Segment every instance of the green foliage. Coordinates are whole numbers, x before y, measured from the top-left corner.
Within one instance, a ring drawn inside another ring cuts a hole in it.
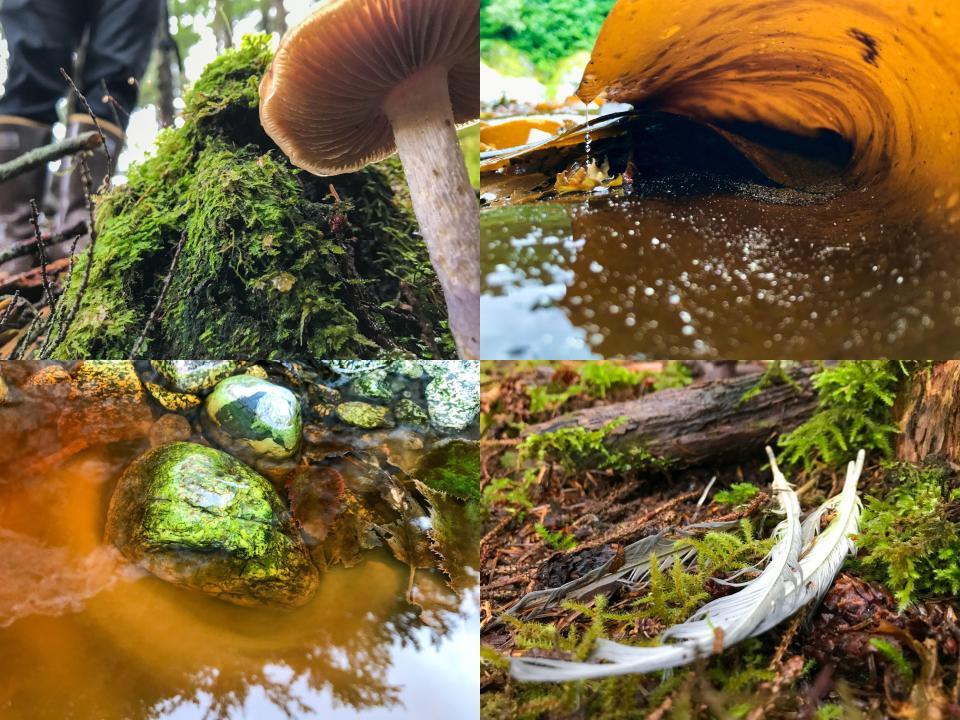
[[[897,432],[896,426],[891,422],[890,411],[900,384],[908,375],[911,368],[907,363],[878,360],[874,361],[844,361],[833,367],[821,369],[812,379],[819,396],[818,409],[810,419],[791,432],[780,437],[779,444],[784,450],[783,459],[786,464],[794,465],[801,462],[808,471],[819,463],[835,467],[840,466],[854,457],[860,448],[888,457],[891,450],[891,436]]]
[[[479,168],[480,148],[480,143],[479,124],[462,129],[458,133],[462,150],[472,186],[477,190],[480,186],[480,172]]]
[[[879,651],[896,670],[905,686],[909,687],[913,685],[914,676],[913,669],[911,665],[904,655],[902,649],[898,646],[883,638],[874,637],[870,639],[870,644]]]
[[[715,501],[722,504],[726,504],[736,506],[747,504],[750,500],[758,494],[759,490],[757,487],[749,483],[734,483],[729,489],[717,492],[714,497]]]
[[[554,63],[580,50],[591,50],[600,27],[615,0],[496,0],[481,0],[481,56],[490,51],[496,40],[505,41],[531,59],[539,73],[548,78]]]
[[[917,467],[907,464],[898,464],[891,469],[896,481],[884,499],[868,497],[862,520],[858,545],[860,549],[860,566],[866,573],[883,582],[893,591],[902,608],[919,597],[940,596],[955,596],[960,593],[960,526],[956,520],[960,489],[950,487],[947,470],[938,466]]]
[[[844,716],[844,708],[839,705],[830,703],[819,706],[814,716],[814,720],[841,720]]]
[[[800,387],[796,381],[791,377],[788,371],[785,367],[784,361],[777,360],[771,362],[756,385],[745,392],[741,398],[741,403],[745,403],[758,395],[766,389],[778,385],[788,385],[799,391]]]
[[[533,507],[533,502],[529,496],[529,492],[536,485],[539,472],[537,468],[528,468],[518,481],[508,477],[499,477],[492,480],[483,488],[482,505],[487,510],[495,506],[504,506],[509,512],[520,513]]]
[[[655,618],[666,624],[682,622],[709,598],[705,583],[711,578],[728,574],[759,562],[770,550],[774,542],[773,538],[757,540],[751,521],[744,518],[735,532],[713,531],[700,538],[690,538],[678,542],[680,546],[693,548],[696,552],[695,571],[691,572],[677,558],[667,573],[663,572],[656,561],[652,562],[648,592],[635,603],[642,617]]]
[[[550,548],[557,551],[566,551],[571,550],[577,547],[577,543],[574,537],[562,530],[554,531],[550,531],[542,523],[537,523],[533,526],[537,534],[544,542]]]
[[[75,321],[67,328],[55,322],[52,334],[65,333],[53,356],[127,358],[158,299],[182,233],[185,238],[177,267],[142,352],[155,357],[366,357],[400,349],[430,357],[416,316],[400,309],[401,285],[413,288],[422,321],[441,329],[445,315],[443,300],[424,245],[415,235],[416,226],[395,160],[334,179],[340,201],[329,192],[330,179],[315,178],[296,169],[264,134],[258,116],[258,84],[272,57],[266,36],[245,37],[239,48],[224,53],[210,64],[185,98],[184,125],[160,133],[155,154],[130,170],[128,182],[99,199],[96,221],[98,238],[87,287],[80,296],[88,259],[80,259],[64,298],[68,308],[81,298]],[[448,332],[437,330],[442,354],[453,351]],[[397,298],[378,305],[358,297]]]
[[[538,461],[553,460],[570,470],[585,468],[626,472],[650,468],[662,468],[669,462],[663,458],[657,458],[641,447],[637,446],[615,449],[608,447],[604,439],[625,422],[625,418],[619,418],[596,430],[588,430],[578,426],[561,428],[552,432],[529,436],[520,446],[521,456],[528,458],[534,458]]]
[[[592,399],[605,399],[611,391],[637,387],[649,381],[654,391],[688,385],[692,380],[689,370],[681,362],[669,361],[660,372],[644,370],[634,371],[615,361],[589,361],[576,368],[580,381],[565,386],[552,381],[543,385],[532,385],[527,387],[526,391],[531,400],[530,411],[533,416],[547,412],[552,413],[558,410],[572,398],[582,396]]]

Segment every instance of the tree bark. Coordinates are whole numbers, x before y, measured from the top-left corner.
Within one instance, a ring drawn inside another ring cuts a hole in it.
[[[173,126],[175,119],[175,110],[174,103],[175,93],[173,73],[173,64],[178,61],[175,42],[171,35],[169,25],[169,12],[166,0],[164,0],[161,25],[157,28],[157,61],[158,119],[161,127],[165,128]]]
[[[810,417],[816,408],[818,400],[810,380],[816,368],[796,368],[789,374],[800,388],[785,384],[768,387],[746,402],[742,402],[743,395],[760,381],[762,375],[757,374],[653,393],[640,399],[580,410],[527,428],[522,435],[541,434],[571,427],[597,430],[622,417],[625,421],[610,433],[606,443],[613,449],[641,446],[656,457],[669,459],[671,468],[686,468],[710,462],[744,459],[775,440],[778,435],[793,429]]]
[[[948,361],[934,365],[930,372],[916,372],[902,396],[899,424],[901,432],[897,442],[897,455],[899,459],[920,464],[931,454],[960,465],[960,361]]]

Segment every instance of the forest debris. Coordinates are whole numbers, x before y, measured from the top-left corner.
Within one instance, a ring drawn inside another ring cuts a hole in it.
[[[598,165],[595,159],[590,159],[586,165],[575,165],[557,175],[554,187],[558,194],[577,192],[591,192],[600,187],[619,187],[622,183],[622,177],[612,177],[609,173],[609,162],[604,161],[603,165]]]
[[[8,162],[0,164],[0,183],[36,168],[67,156],[94,149],[101,145],[101,138],[97,132],[90,131],[52,143],[30,151]]]

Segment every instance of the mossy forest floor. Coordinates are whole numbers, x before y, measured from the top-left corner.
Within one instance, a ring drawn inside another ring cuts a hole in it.
[[[937,718],[960,717],[957,665],[960,648],[957,597],[960,592],[960,477],[950,464],[928,459],[923,467],[896,461],[898,397],[909,379],[930,371],[923,365],[856,361],[815,368],[811,392],[819,396],[812,415],[793,432],[769,438],[805,512],[839,491],[845,462],[861,446],[869,453],[858,491],[864,503],[856,558],[848,558],[823,602],[768,632],[713,657],[675,671],[560,684],[521,683],[509,677],[509,656],[530,654],[568,659],[586,659],[597,637],[633,644],[651,644],[666,627],[731,589],[717,582],[764,557],[776,518],[769,493],[770,475],[762,450],[734,460],[679,469],[644,458],[634,464],[605,442],[607,431],[592,434],[576,428],[562,435],[520,438],[526,426],[574,411],[646,396],[663,388],[702,383],[699,373],[716,370],[708,364],[527,362],[482,364],[482,487],[485,522],[482,544],[481,709],[486,720],[586,718]],[[622,554],[624,546],[667,528],[720,519],[738,519],[732,528],[702,534],[691,543],[699,558],[694,571],[677,566],[652,574],[648,588],[638,592],[626,586],[591,599],[555,606],[536,620],[506,618],[502,612],[528,592],[561,585]],[[783,366],[740,364],[735,373],[754,373],[758,388],[788,382]],[[717,479],[703,503],[699,502],[711,477]]]
[[[70,358],[185,357],[358,358],[409,354],[432,359],[455,356],[442,293],[417,227],[403,174],[396,158],[344,175],[320,178],[295,168],[264,132],[259,121],[259,82],[273,58],[268,36],[250,36],[212,62],[185,95],[181,125],[160,132],[152,156],[131,168],[127,182],[96,196],[96,239],[92,253],[82,252],[56,295],[14,348],[13,357]]]

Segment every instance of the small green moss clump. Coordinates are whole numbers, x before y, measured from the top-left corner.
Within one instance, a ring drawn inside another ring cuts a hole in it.
[[[426,357],[453,355],[442,296],[422,241],[415,236],[416,226],[398,165],[390,161],[334,178],[317,178],[294,167],[263,131],[259,122],[259,81],[272,59],[268,36],[252,36],[211,63],[186,96],[182,126],[161,132],[153,156],[130,169],[128,182],[99,197],[96,220],[98,240],[86,284],[86,256],[79,260],[64,298],[66,308],[79,303],[73,322],[65,311],[50,333],[62,339],[53,350],[53,357],[128,357],[155,307],[182,236],[182,250],[167,291],[140,352],[155,357],[366,357],[403,351]]]
[[[885,498],[868,497],[863,516],[858,541],[860,570],[885,584],[893,591],[902,608],[918,598],[939,596],[954,597],[960,594],[960,519],[957,512],[960,507],[960,488],[956,487],[952,474],[944,467],[933,465],[918,467],[905,463],[892,466],[894,483]]]
[[[791,432],[780,437],[779,444],[784,450],[783,461],[789,465],[802,464],[807,471],[820,464],[835,467],[841,466],[855,456],[859,449],[878,452],[882,456],[887,457],[891,450],[890,438],[898,431],[890,416],[898,388],[913,370],[913,363],[877,360],[873,361],[846,361],[820,371],[811,379],[819,397],[818,409],[810,419]]]
[[[578,426],[561,428],[555,431],[529,436],[520,446],[521,456],[541,461],[548,460],[557,462],[570,470],[585,468],[621,472],[637,471],[644,469],[665,467],[669,461],[664,458],[659,458],[638,445],[616,449],[609,447],[605,440],[610,434],[625,422],[626,418],[621,417],[596,430],[589,430]]]

